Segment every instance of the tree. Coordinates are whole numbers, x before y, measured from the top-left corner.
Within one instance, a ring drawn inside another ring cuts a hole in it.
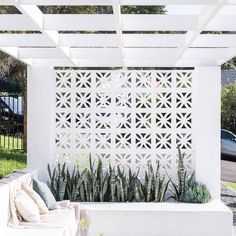
[[[223,90],[222,88],[222,93],[221,112],[221,122],[222,128],[229,130],[235,133],[236,133],[236,84],[233,84],[233,85],[226,87]]]
[[[233,58],[224,64],[222,65],[222,69],[227,70],[236,70],[236,57]]]

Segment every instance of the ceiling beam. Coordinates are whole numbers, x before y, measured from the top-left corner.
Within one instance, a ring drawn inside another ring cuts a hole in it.
[[[214,6],[205,6],[201,13],[200,13],[198,17],[199,25],[197,30],[187,32],[186,39],[186,43],[185,47],[179,48],[179,52],[176,58],[176,61],[174,65],[176,65],[178,61],[185,53],[194,41],[201,33],[203,31],[204,31],[209,22],[212,20],[224,5],[226,1],[227,0],[221,0],[221,1],[218,5]]]
[[[47,6],[54,5],[58,6],[61,5],[69,5],[73,6],[86,5],[94,5],[101,6],[110,5],[110,7],[113,3],[113,0],[69,0],[71,1],[65,0],[18,0],[18,3],[24,5],[49,5]],[[206,0],[118,0],[118,4],[123,5],[204,5],[206,4]],[[15,5],[14,1],[5,0],[1,0],[0,5]],[[215,5],[219,3],[219,0],[207,0],[207,4],[210,5]],[[235,0],[229,0],[230,5],[231,4],[235,4]]]
[[[31,31],[51,30],[54,31],[116,31],[116,25],[114,17],[112,14],[102,15],[89,15],[91,14],[84,15],[80,14],[78,15],[74,14],[68,15],[59,14],[53,15],[44,15],[43,25],[41,29],[39,25],[37,25],[25,15],[11,14],[8,15],[0,14],[0,30],[8,30]],[[199,18],[195,15],[121,15],[122,27],[122,31],[199,31],[203,30],[210,31],[236,31],[236,15],[219,15],[215,17],[204,27],[201,27],[202,23],[199,23]]]
[[[113,0],[112,9],[113,7],[113,16],[115,19],[115,23],[116,35],[118,43],[118,47],[120,52],[120,55],[118,55],[118,58],[120,58],[122,66],[123,64],[122,60],[124,56],[123,45],[122,30],[121,13],[121,9],[118,0]]]
[[[76,61],[75,63],[69,56],[69,49],[63,47],[63,48],[58,45],[59,35],[60,34],[56,31],[48,31],[43,28],[44,20],[44,15],[36,5],[22,5],[18,3],[16,6],[17,8],[23,15],[28,17],[36,27],[39,27],[42,34],[46,36],[53,44],[54,42],[55,47],[59,49],[62,54],[75,65],[76,65]]]

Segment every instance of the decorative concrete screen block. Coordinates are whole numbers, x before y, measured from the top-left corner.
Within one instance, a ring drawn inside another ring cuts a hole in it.
[[[184,71],[180,70],[136,71],[99,71],[55,70],[55,153],[61,156],[72,158],[73,162],[83,166],[88,162],[89,153],[91,153],[93,159],[100,158],[107,164],[120,165],[125,168],[130,167],[134,170],[141,168],[141,175],[150,161],[155,166],[159,161],[162,173],[168,172],[171,176],[177,164],[176,151],[178,144],[186,154],[185,164],[189,171],[194,168],[192,127],[192,106],[193,102],[192,89],[193,71],[189,70]]]

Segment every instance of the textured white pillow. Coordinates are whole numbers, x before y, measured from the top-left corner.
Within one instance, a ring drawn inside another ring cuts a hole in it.
[[[26,192],[30,198],[34,201],[37,206],[39,210],[40,214],[45,214],[49,212],[49,211],[46,205],[42,199],[38,194],[38,193],[33,190],[33,188],[26,184],[22,184],[22,190]]]
[[[17,210],[24,220],[28,222],[36,223],[40,222],[40,217],[39,210],[37,206],[34,202],[28,195],[26,192],[22,191],[21,191],[16,195],[15,200],[15,205]]]

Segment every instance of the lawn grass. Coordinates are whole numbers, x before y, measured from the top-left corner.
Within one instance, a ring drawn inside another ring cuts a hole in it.
[[[22,152],[18,151],[8,150],[4,149],[0,149],[0,178],[2,178],[4,176],[13,172],[13,170],[18,169],[24,169],[26,166],[26,154]]]
[[[22,138],[17,138],[10,136],[8,136],[0,135],[0,147],[12,150],[23,149],[23,145]]]
[[[236,191],[236,183],[234,182],[224,182],[225,185],[231,188],[235,191]]]

